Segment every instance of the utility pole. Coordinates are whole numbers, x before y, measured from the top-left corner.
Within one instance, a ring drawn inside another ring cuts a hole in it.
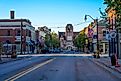
[[[96,19],[97,31],[97,58],[100,58],[99,53],[100,49],[99,51],[99,45],[98,34],[98,19]]]
[[[23,40],[22,42],[23,37],[22,39],[23,33],[23,27],[22,29],[23,25],[22,20],[21,18],[21,40],[20,45],[21,43],[21,47],[20,50],[21,48],[21,53],[19,54],[23,54],[23,45],[22,47],[23,44]]]
[[[120,30],[118,28],[117,20],[115,16],[115,27],[117,34],[116,38],[117,42],[117,48],[116,46],[117,50],[116,49],[117,52],[117,58],[120,58],[121,57],[120,54]]]

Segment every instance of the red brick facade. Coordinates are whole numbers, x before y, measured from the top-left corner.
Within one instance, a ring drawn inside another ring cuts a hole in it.
[[[22,46],[24,51],[27,51],[27,45],[28,43],[26,42],[31,41],[31,28],[28,28],[30,26],[31,27],[31,22],[25,19],[12,19],[14,20],[8,19],[4,19],[2,20],[1,18],[0,23],[0,42],[3,42],[1,43],[6,44],[8,42],[13,46],[11,47],[15,46],[17,47],[16,48],[20,50],[21,38],[21,21],[23,23],[22,28]],[[17,48],[18,44],[19,46],[19,48]]]

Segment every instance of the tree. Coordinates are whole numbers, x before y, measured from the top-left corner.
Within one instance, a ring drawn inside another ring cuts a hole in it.
[[[58,36],[55,32],[53,32],[51,33],[46,35],[45,38],[45,43],[47,47],[56,48],[58,48],[60,44],[60,42]]]
[[[52,47],[57,48],[60,46],[60,42],[58,36],[54,31],[53,33],[52,31],[51,36]]]
[[[84,52],[85,39],[85,34],[83,29],[79,34],[78,36],[77,34],[77,38],[76,36],[74,40],[74,44],[79,50],[82,49],[83,49]]]
[[[46,34],[45,37],[45,45],[48,47],[52,46],[50,45],[51,43],[51,34]]]
[[[119,26],[121,23],[121,0],[104,0],[104,4],[108,5],[106,6],[110,8],[111,8],[116,12],[115,15],[117,16],[117,20],[116,20]]]
[[[79,48],[78,49],[78,51],[81,47],[81,43],[80,36],[79,34],[74,40],[74,43],[75,47]]]

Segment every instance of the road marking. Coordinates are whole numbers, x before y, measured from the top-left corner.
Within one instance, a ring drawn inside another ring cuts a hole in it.
[[[48,60],[42,63],[28,69],[17,74],[5,80],[6,81],[14,81],[19,78],[20,78],[25,75],[43,66],[51,62],[57,58],[53,58],[53,59]]]
[[[48,56],[46,57],[50,56],[49,57],[53,56],[51,57],[56,56],[66,56],[64,57],[68,56],[66,57],[71,56],[92,56],[92,54],[32,54],[34,55],[30,54],[32,55],[19,55],[20,57],[31,56],[36,56],[34,57],[39,56],[43,56],[41,57],[46,56],[44,57]]]

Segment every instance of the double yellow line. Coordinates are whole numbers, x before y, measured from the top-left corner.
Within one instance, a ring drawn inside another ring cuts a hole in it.
[[[18,79],[19,78],[20,78],[25,75],[43,66],[51,62],[57,58],[53,58],[53,59],[48,60],[35,66],[28,69],[17,74],[5,80],[6,81],[14,81]]]

